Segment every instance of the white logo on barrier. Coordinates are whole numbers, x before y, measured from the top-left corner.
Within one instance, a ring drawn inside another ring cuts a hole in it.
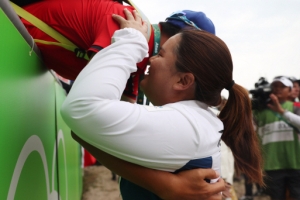
[[[39,137],[36,135],[31,135],[25,143],[21,151],[16,164],[10,185],[7,200],[13,200],[15,196],[16,190],[18,183],[24,164],[26,161],[28,157],[32,152],[37,151],[39,154],[41,158],[43,164],[45,175],[47,194],[48,200],[54,200],[61,199],[61,198],[58,193],[54,189],[55,168],[56,156],[56,143],[54,143],[54,147],[52,163],[52,178],[51,182],[52,182],[51,189],[50,187],[49,177],[49,173],[46,156],[43,144]],[[62,141],[64,158],[65,175],[66,185],[66,199],[68,199],[68,192],[67,188],[68,184],[67,179],[67,171],[66,158],[65,143],[62,130],[59,130],[57,138],[57,143],[59,148],[60,141]]]

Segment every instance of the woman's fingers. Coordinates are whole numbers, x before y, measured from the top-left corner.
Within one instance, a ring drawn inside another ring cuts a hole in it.
[[[126,8],[124,9],[124,13],[125,15],[127,20],[130,21],[135,21],[135,19],[131,12]]]
[[[183,198],[186,199],[218,200],[222,200],[222,196],[221,192],[225,190],[225,183],[223,179],[221,178],[215,183],[208,183],[204,180],[207,179],[214,179],[219,178],[219,174],[215,171],[212,169],[191,169],[193,170],[188,170],[180,172],[181,173],[176,174],[177,177],[183,185],[178,185],[183,189],[179,191],[182,191],[176,194],[180,196],[180,197],[185,196],[189,196],[189,198]],[[179,199],[181,198],[176,198]]]
[[[222,193],[217,193],[219,194],[215,194],[204,200],[222,200]]]
[[[222,191],[222,196],[225,198],[230,198],[231,196],[231,191],[230,193],[232,186],[230,183],[226,182],[225,183],[225,189],[226,190]]]
[[[142,24],[143,21],[141,17],[137,11],[135,10],[133,10],[133,16],[137,22],[141,22]]]
[[[210,189],[209,196],[211,195],[215,195],[214,194],[218,196],[220,194],[221,196],[221,193],[220,192],[225,190],[226,189],[225,186],[225,182],[221,177],[217,182],[210,185]]]
[[[126,21],[122,16],[114,14],[112,14],[112,18],[121,26],[122,24],[126,23]]]
[[[148,28],[147,24],[142,18],[136,10],[132,11],[134,12],[132,13],[127,9],[125,7],[124,12],[126,19],[119,15],[113,14],[112,17],[120,26],[121,29],[126,28],[133,28],[139,31],[147,38],[147,32]]]
[[[133,13],[134,19],[135,17],[136,22],[138,22],[142,24],[142,27],[145,32],[147,32],[148,26],[146,25],[148,25],[146,21],[144,21],[138,12],[139,11],[134,10]]]

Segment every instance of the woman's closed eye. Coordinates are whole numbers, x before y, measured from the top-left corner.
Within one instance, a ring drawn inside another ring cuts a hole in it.
[[[157,55],[160,57],[162,57],[165,50],[164,50],[161,46]]]
[[[163,56],[162,55],[162,54],[161,50],[159,50],[156,56],[159,57]]]

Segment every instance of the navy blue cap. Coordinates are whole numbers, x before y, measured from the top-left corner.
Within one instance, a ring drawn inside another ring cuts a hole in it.
[[[189,10],[181,10],[183,11],[179,11],[172,13],[170,17],[166,18],[166,22],[176,26],[182,29],[189,27],[187,26],[192,26],[198,29],[204,30],[213,34],[215,34],[215,27],[212,21],[202,12],[197,12]]]

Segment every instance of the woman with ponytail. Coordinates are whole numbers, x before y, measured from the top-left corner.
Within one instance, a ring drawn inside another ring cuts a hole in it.
[[[183,16],[177,17],[192,27],[172,37],[161,46],[158,55],[150,58],[150,67],[148,73],[139,85],[147,97],[154,106],[148,106],[128,103],[119,101],[130,73],[137,71],[136,64],[147,55],[148,47],[145,37],[147,27],[136,12],[131,13],[125,10],[127,20],[117,15],[112,16],[120,24],[121,30],[116,31],[112,39],[114,43],[102,51],[96,54],[87,66],[80,73],[64,103],[61,112],[64,119],[74,132],[73,137],[86,148],[90,148],[90,152],[98,158],[100,162],[121,176],[120,187],[122,199],[210,199],[201,197],[195,198],[172,196],[168,196],[172,191],[164,186],[163,181],[157,181],[161,176],[157,175],[158,179],[152,178],[139,182],[141,174],[114,160],[116,158],[149,168],[176,174],[186,170],[198,168],[210,168],[221,174],[220,164],[221,160],[220,147],[221,137],[231,149],[235,158],[237,168],[248,176],[250,180],[263,185],[263,181],[261,156],[256,135],[253,129],[252,120],[251,106],[247,91],[233,81],[232,76],[233,66],[230,53],[224,42],[216,36],[201,30]],[[228,101],[218,117],[208,108],[217,105],[221,104],[221,92],[224,88],[229,91]],[[217,185],[218,178],[209,178],[210,185]],[[108,155],[104,158],[99,156],[103,151]]]
[[[221,91],[224,89],[228,90],[229,94],[228,100],[218,116],[224,124],[224,130],[221,138],[232,151],[234,156],[236,169],[248,176],[250,181],[263,185],[262,160],[258,138],[253,125],[253,120],[250,97],[247,90],[233,81],[232,77],[233,65],[230,52],[225,43],[215,36],[205,32],[198,32],[195,30],[181,33],[181,44],[178,49],[176,66],[179,71],[184,72],[191,72],[195,77],[196,91],[195,93],[196,99],[210,106],[218,106],[221,102]]]

